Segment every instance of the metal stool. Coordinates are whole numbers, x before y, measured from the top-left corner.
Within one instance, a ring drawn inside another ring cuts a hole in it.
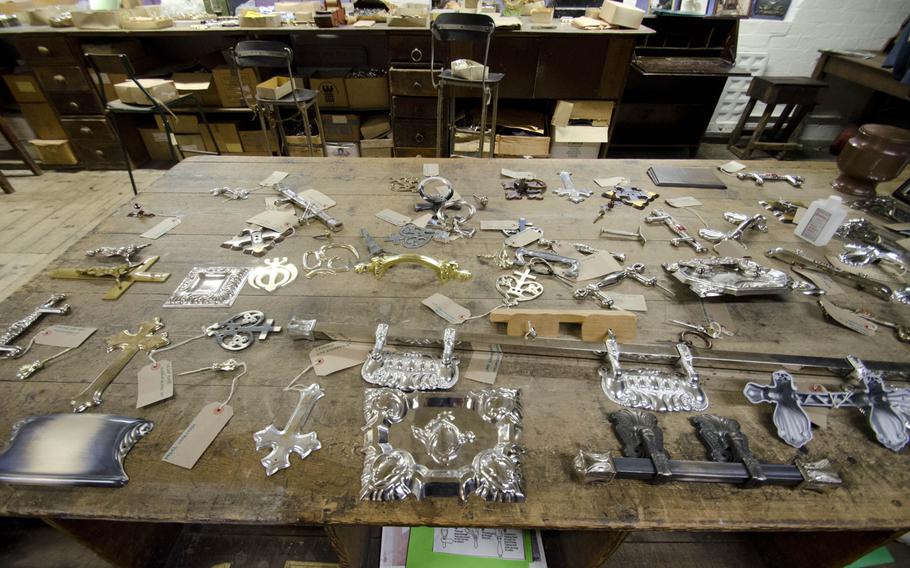
[[[309,155],[315,156],[308,113],[311,108],[315,109],[316,123],[322,129],[322,121],[318,101],[318,91],[302,88],[294,88],[289,94],[278,100],[255,98],[255,105],[248,105],[258,112],[268,152],[272,154],[270,138],[270,127],[277,130],[279,137],[277,150],[279,155],[285,155],[288,144],[279,108],[296,108],[302,116]],[[289,46],[279,42],[256,40],[239,41],[230,51],[230,62],[235,68],[239,83],[243,85],[240,73],[241,68],[263,67],[272,68],[286,68],[289,78],[293,79],[292,66],[293,52]],[[324,140],[320,137],[320,155],[324,155]]]
[[[461,87],[481,89],[481,116],[479,146],[480,158],[484,157],[484,143],[486,136],[487,107],[492,101],[492,112],[489,142],[489,158],[493,158],[495,153],[495,140],[499,86],[504,77],[504,73],[491,73],[487,70],[490,41],[496,25],[488,15],[461,13],[442,13],[431,24],[431,69],[435,69],[435,41],[446,42],[462,41],[475,43],[485,41],[483,67],[487,72],[482,80],[473,80],[454,77],[450,69],[443,69],[433,83],[437,90],[437,157],[449,157],[454,147],[455,122],[455,89]],[[448,89],[448,110],[444,119],[443,108]],[[442,134],[444,121],[448,135],[444,145]],[[462,132],[471,132],[467,130],[458,130]]]
[[[754,77],[747,92],[750,98],[737,125],[731,134],[727,147],[730,152],[743,159],[750,159],[755,150],[777,151],[776,158],[782,159],[786,151],[803,149],[801,143],[789,141],[807,114],[819,103],[821,93],[827,85],[823,82],[807,77]],[[754,129],[743,147],[738,144],[757,101],[763,102],[766,106]],[[775,121],[767,136],[763,139],[764,134],[776,105],[785,104],[783,111]]]

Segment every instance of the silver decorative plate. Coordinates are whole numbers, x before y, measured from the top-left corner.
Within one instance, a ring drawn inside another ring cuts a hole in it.
[[[153,423],[143,419],[97,414],[57,414],[40,416],[30,416],[14,424],[8,447],[0,457],[0,481],[15,484],[46,485],[72,485],[117,487],[125,485],[128,479],[123,467],[123,460],[134,444],[153,428]]]
[[[700,258],[664,264],[664,269],[702,298],[726,295],[740,296],[784,293],[792,290],[792,280],[787,274],[779,270],[765,267],[749,259],[729,257],[713,257],[711,258]]]
[[[162,306],[166,308],[218,307],[231,307],[246,281],[250,269],[239,267],[194,267],[188,274],[170,297]]]
[[[518,444],[523,421],[519,389],[491,388],[463,394],[433,393],[405,393],[390,389],[366,389],[364,404],[364,464],[360,496],[362,500],[397,501],[412,495],[417,498],[458,496],[464,502],[472,493],[484,500],[500,502],[524,502],[521,460],[524,449]]]

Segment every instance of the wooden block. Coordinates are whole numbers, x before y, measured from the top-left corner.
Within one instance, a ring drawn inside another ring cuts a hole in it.
[[[494,310],[490,315],[491,323],[507,323],[506,333],[510,336],[523,336],[527,331],[527,323],[530,321],[540,337],[559,337],[560,324],[581,324],[581,340],[591,342],[598,342],[604,340],[608,329],[612,329],[620,342],[628,342],[635,339],[637,332],[636,323],[637,319],[634,313],[616,310],[566,309],[525,309],[504,308]]]

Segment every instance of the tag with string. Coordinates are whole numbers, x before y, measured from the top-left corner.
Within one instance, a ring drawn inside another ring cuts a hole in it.
[[[372,349],[372,344],[357,343],[346,341],[336,341],[312,349],[309,354],[312,367],[317,376],[325,376],[361,364],[365,361],[368,354]]]
[[[166,359],[144,366],[138,373],[137,399],[136,408],[141,408],[169,398],[173,396],[173,372],[172,363]]]

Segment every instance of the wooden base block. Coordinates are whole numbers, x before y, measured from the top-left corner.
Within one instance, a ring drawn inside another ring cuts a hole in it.
[[[560,337],[560,324],[581,324],[581,340],[591,342],[603,341],[609,328],[613,330],[619,342],[628,342],[635,339],[637,332],[636,324],[637,320],[635,313],[615,310],[563,309],[535,309],[504,308],[494,310],[490,315],[490,321],[494,323],[507,323],[506,333],[510,336],[522,336],[526,334],[529,321],[540,337]]]

